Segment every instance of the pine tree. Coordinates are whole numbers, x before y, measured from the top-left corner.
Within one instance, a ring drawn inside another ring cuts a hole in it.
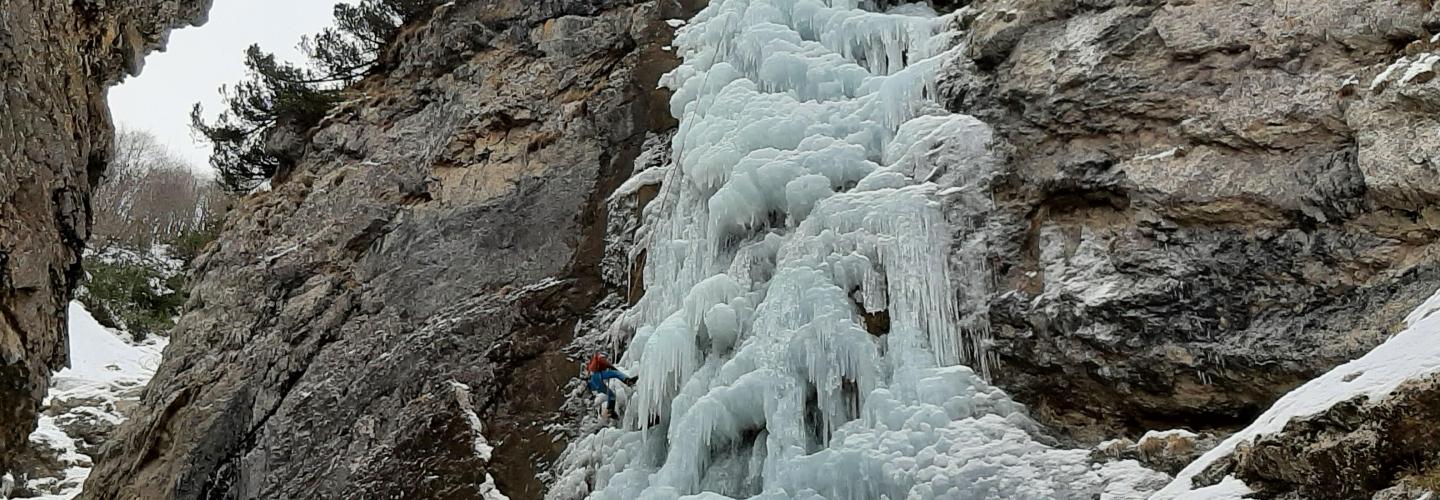
[[[334,7],[335,25],[324,30],[319,34],[302,40],[302,48],[322,73],[342,80],[353,81],[376,69],[383,49],[400,34],[401,27],[428,14],[440,3],[436,0],[365,0],[356,5],[338,4]]]
[[[247,79],[220,89],[226,108],[213,123],[206,120],[198,102],[191,111],[192,128],[212,143],[211,165],[219,172],[219,182],[229,191],[244,192],[273,177],[294,160],[267,147],[267,142],[277,127],[309,132],[340,100],[343,89],[379,68],[385,47],[399,35],[402,26],[430,13],[441,0],[364,0],[356,5],[336,4],[334,12],[335,24],[315,36],[302,40],[301,47],[309,60],[308,68],[278,60],[255,44],[246,51]]]

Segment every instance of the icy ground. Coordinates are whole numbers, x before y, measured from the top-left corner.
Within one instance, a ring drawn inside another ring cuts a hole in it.
[[[618,365],[641,379],[633,394],[620,387],[624,428],[606,428],[574,442],[562,459],[551,498],[642,499],[723,499],[1144,498],[1170,479],[1130,461],[1093,464],[1086,450],[1060,450],[1043,442],[1021,406],[985,381],[988,329],[971,298],[987,280],[988,273],[964,231],[947,213],[965,218],[989,210],[991,129],[973,117],[951,114],[931,101],[936,71],[958,50],[954,15],[938,16],[926,6],[908,5],[881,12],[866,11],[857,0],[716,0],[678,30],[674,49],[685,61],[663,81],[675,91],[670,110],[680,121],[669,164],[645,171],[632,184],[662,182],[659,196],[645,208],[633,258],[645,251],[644,298],[612,323],[607,340],[625,352]]]
[[[69,304],[70,356],[71,366],[55,375],[35,433],[31,433],[30,440],[37,448],[50,450],[64,469],[49,477],[19,478],[29,491],[42,493],[37,498],[52,500],[70,499],[78,495],[93,464],[91,457],[81,451],[82,446],[97,446],[101,443],[86,443],[83,436],[72,436],[66,429],[78,429],[100,425],[115,425],[124,420],[121,410],[125,404],[134,404],[140,391],[153,375],[167,340],[153,336],[144,343],[134,343],[127,334],[104,328],[78,301]]]

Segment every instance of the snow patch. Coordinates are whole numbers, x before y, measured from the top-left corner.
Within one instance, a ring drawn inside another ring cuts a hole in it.
[[[62,477],[30,478],[25,485],[32,490],[53,493],[36,498],[51,500],[71,499],[78,495],[93,465],[92,459],[79,451],[75,437],[69,435],[59,426],[61,417],[77,415],[116,424],[124,421],[124,416],[115,411],[117,403],[147,383],[158,366],[168,339],[153,336],[142,343],[134,343],[128,334],[104,328],[80,302],[71,302],[68,307],[70,366],[55,375],[45,405],[53,405],[57,401],[81,401],[94,404],[78,406],[59,416],[42,412],[37,428],[28,438],[36,446],[55,451],[61,464],[66,466]]]
[[[1199,437],[1198,434],[1182,429],[1163,430],[1162,431],[1152,430],[1145,433],[1138,442],[1142,442],[1153,439],[1194,439]]]
[[[495,484],[494,479],[488,472],[486,475],[486,480],[479,488],[482,500],[510,500],[509,497],[500,492],[498,488]]]
[[[159,364],[164,347],[169,343],[167,338],[152,335],[144,342],[137,345],[124,333],[113,331],[100,324],[81,303],[73,301],[68,305],[70,340],[70,366],[56,374],[52,379],[52,395],[74,395],[86,391],[99,391],[94,394],[105,394],[114,389],[144,385],[153,375]]]
[[[1382,71],[1372,82],[1369,88],[1372,92],[1380,92],[1384,90],[1391,84],[1406,85],[1415,83],[1423,76],[1434,77],[1436,63],[1440,63],[1440,54],[1428,53],[1411,56],[1402,57]]]
[[[1173,147],[1169,149],[1158,153],[1140,156],[1135,157],[1135,160],[1142,161],[1152,161],[1171,158],[1176,156],[1179,152],[1179,147]]]
[[[1238,500],[1254,492],[1244,482],[1231,476],[1226,476],[1220,483],[1211,486],[1183,492],[1172,498],[1176,500]],[[1159,498],[1165,498],[1158,495]]]
[[[1422,56],[1416,61],[1408,66],[1405,73],[1400,79],[1399,83],[1403,85],[1410,83],[1425,74],[1433,74],[1435,64],[1440,61],[1440,55],[1432,54],[1427,54]]]
[[[492,458],[493,448],[483,434],[483,423],[474,410],[471,401],[471,387],[457,381],[451,380],[450,383],[455,394],[456,399],[467,422],[471,428],[473,436],[473,449],[476,456],[487,462]]]
[[[633,176],[620,186],[608,199],[614,200],[632,195],[644,187],[661,183],[669,173],[670,167],[667,166],[663,167],[651,168],[642,171]]]
[[[493,455],[494,448],[489,443],[483,432],[483,423],[474,409],[472,401],[472,391],[469,386],[458,381],[450,380],[450,384],[457,403],[472,432],[473,438],[472,446],[476,456],[488,463]],[[509,500],[508,496],[504,495],[496,485],[493,477],[487,471],[485,482],[479,486],[482,500]]]
[[[1374,79],[1369,87],[1371,91],[1377,91],[1382,90],[1385,85],[1391,80],[1396,73],[1409,65],[1411,61],[1407,56],[1402,58],[1393,63],[1384,70]]]
[[[56,416],[42,415],[34,432],[29,437],[30,442],[37,448],[57,451],[59,462],[66,467],[61,478],[36,478],[28,481],[27,488],[37,491],[60,491],[58,495],[42,495],[34,498],[51,500],[72,499],[80,493],[93,465],[92,458],[79,452],[74,439],[56,425]]]
[[[1230,493],[1241,490],[1243,483],[1222,488],[1204,488],[1213,496],[1201,497],[1184,496],[1187,492],[1196,491],[1191,480],[1216,461],[1234,452],[1240,444],[1250,442],[1260,436],[1280,432],[1291,419],[1322,413],[1338,403],[1363,395],[1373,401],[1381,400],[1405,382],[1440,372],[1440,317],[1434,314],[1440,307],[1440,292],[1436,292],[1406,318],[1407,328],[1362,357],[1340,366],[1285,395],[1248,427],[1230,437],[1180,472],[1172,483],[1157,494],[1157,499],[1187,498],[1241,498]]]

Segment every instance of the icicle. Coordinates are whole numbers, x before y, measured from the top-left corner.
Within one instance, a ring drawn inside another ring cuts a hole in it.
[[[643,355],[640,360],[641,372],[637,390],[638,398],[636,409],[641,419],[640,424],[642,428],[650,426],[650,418],[667,418],[669,405],[681,388],[698,367],[700,359],[694,332],[681,313],[675,313],[647,336]]]
[[[815,390],[816,403],[822,417],[821,444],[825,445],[840,425],[858,417],[866,395],[878,385],[880,369],[879,354],[869,335],[847,318],[827,321],[823,319],[804,327],[789,343],[790,364],[798,370],[797,375]]]
[[[982,379],[990,367],[988,303],[992,277],[984,263],[988,249],[979,224],[994,205],[990,192],[992,130],[972,117],[950,114],[933,101],[937,73],[963,49],[941,31],[956,20],[915,4],[874,13],[860,9],[861,0],[714,0],[677,32],[674,44],[684,63],[661,80],[674,91],[669,109],[681,122],[672,140],[672,164],[645,175],[664,176],[659,196],[646,207],[638,241],[645,247],[645,293],[615,332],[635,332],[621,365],[641,376],[624,421],[631,431],[605,430],[570,448],[596,445],[592,499],[719,500],[732,493],[758,499],[1088,498],[1117,473],[1146,478],[1123,465],[1090,468],[1083,453],[1054,450],[1032,440],[1021,407]]]
[[[680,420],[675,423],[676,431],[672,432],[670,451],[656,481],[686,494],[696,493],[713,448],[737,441],[745,430],[764,430],[766,421],[766,400],[775,390],[774,385],[779,375],[769,371],[755,371],[745,375],[731,385],[712,390],[693,404]]]

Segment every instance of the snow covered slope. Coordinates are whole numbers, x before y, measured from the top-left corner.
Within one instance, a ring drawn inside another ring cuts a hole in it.
[[[991,130],[973,117],[950,114],[929,100],[937,70],[955,46],[948,33],[957,20],[916,4],[870,13],[853,0],[725,0],[712,3],[678,32],[676,46],[685,62],[665,79],[675,90],[671,111],[680,121],[660,194],[645,210],[640,246],[646,253],[646,294],[611,330],[616,345],[629,344],[620,367],[641,377],[634,394],[624,398],[624,429],[605,429],[571,445],[551,497],[612,499],[733,498],[1142,498],[1168,479],[1131,461],[1092,465],[1086,451],[1056,449],[1036,440],[1022,406],[984,381],[988,329],[970,320],[952,285],[951,269],[976,273],[953,281],[982,287],[988,275],[981,260],[949,265],[951,235],[934,179],[947,178],[944,196],[960,212],[986,210]]]
[[[68,309],[69,323],[70,367],[56,374],[36,431],[30,435],[31,444],[40,452],[41,459],[30,468],[32,477],[23,478],[20,498],[69,499],[79,494],[93,464],[92,457],[86,454],[95,451],[101,443],[92,441],[124,420],[120,406],[133,402],[158,366],[166,341],[163,337],[153,336],[143,344],[131,343],[127,334],[105,328],[78,302],[71,301]]]
[[[1216,485],[1205,488],[1194,488],[1193,479],[1217,461],[1263,435],[1280,432],[1292,419],[1318,414],[1342,402],[1361,396],[1368,397],[1370,401],[1380,401],[1404,383],[1440,372],[1440,313],[1440,291],[1406,317],[1407,328],[1363,357],[1338,367],[1296,389],[1279,400],[1250,426],[1230,437],[1180,472],[1173,482],[1155,496],[1159,499],[1190,498],[1223,499],[1238,499],[1251,491],[1243,482],[1232,477]]]
[[[70,366],[57,374],[53,380],[54,389],[64,394],[75,394],[88,389],[98,394],[111,392],[115,389],[143,386],[154,373],[164,347],[167,342],[162,336],[140,345],[131,343],[127,334],[111,330],[99,324],[85,307],[78,302],[71,301],[69,307],[70,351]]]

